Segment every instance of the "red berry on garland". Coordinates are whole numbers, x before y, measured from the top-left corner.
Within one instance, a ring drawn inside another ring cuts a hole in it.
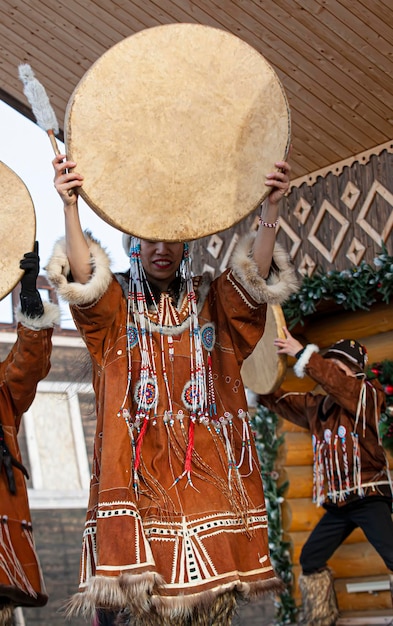
[[[388,384],[384,386],[384,390],[387,395],[393,395],[393,386],[392,384]]]

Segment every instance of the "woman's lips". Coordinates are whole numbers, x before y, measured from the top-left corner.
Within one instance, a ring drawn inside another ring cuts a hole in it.
[[[170,267],[172,263],[171,261],[167,260],[157,260],[153,261],[153,263],[157,268],[162,269],[166,269]]]

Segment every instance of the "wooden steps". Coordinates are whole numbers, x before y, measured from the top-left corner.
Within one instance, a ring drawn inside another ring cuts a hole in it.
[[[387,611],[393,620],[392,596],[391,595],[388,576],[384,575],[378,575],[374,576],[366,575],[349,578],[335,578],[335,588],[338,605],[343,615],[351,611],[356,612],[362,612],[372,614],[378,611]]]
[[[365,626],[384,625],[386,626],[393,625],[393,610],[388,611],[357,612],[346,612],[341,615],[336,624],[336,626]]]

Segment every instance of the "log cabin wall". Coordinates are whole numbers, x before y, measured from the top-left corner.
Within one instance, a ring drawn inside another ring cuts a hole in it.
[[[374,258],[382,251],[381,243],[385,244],[389,254],[393,253],[392,233],[393,221],[393,155],[385,148],[379,153],[368,155],[348,164],[344,163],[321,176],[314,177],[312,186],[305,179],[291,188],[281,214],[277,239],[289,252],[300,278],[305,275],[312,276],[316,270],[347,270],[363,262],[373,265]],[[301,548],[324,510],[312,503],[312,449],[310,433],[282,420],[280,430],[285,434],[285,443],[278,460],[280,481],[288,480],[289,484],[282,510],[284,539],[291,542],[295,581],[294,592],[296,603],[301,604],[297,581],[300,572],[299,559]],[[387,574],[385,565],[375,550],[367,541],[362,531],[357,529],[335,553],[329,564],[333,572],[340,611],[345,615],[391,615],[391,597],[387,587]],[[303,342],[316,343],[322,350],[342,337],[351,336],[366,344],[371,362],[393,359],[393,305],[381,303],[374,304],[369,311],[345,311],[337,305],[322,303],[316,314],[304,319],[304,325],[295,327],[292,332]],[[239,237],[250,229],[257,227],[258,208],[245,220],[231,229],[195,243],[194,259],[201,259],[199,267],[194,265],[196,272],[206,270],[215,274],[227,266],[230,254]],[[315,384],[306,377],[298,380],[293,373],[293,360],[289,359],[284,387],[288,390],[301,391],[313,390]],[[352,584],[365,583],[366,591],[349,592]],[[383,588],[373,593],[367,591],[371,582]]]

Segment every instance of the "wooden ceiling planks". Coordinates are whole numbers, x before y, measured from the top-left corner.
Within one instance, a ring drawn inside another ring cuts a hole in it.
[[[64,119],[65,108],[75,86],[93,63],[110,47],[122,39],[142,29],[173,22],[195,22],[227,30],[243,39],[262,53],[275,69],[283,84],[288,97],[292,118],[292,168],[294,178],[304,176],[367,151],[392,139],[393,129],[392,105],[393,99],[393,6],[390,0],[266,0],[72,0],[65,3],[55,0],[0,0],[0,89],[4,99],[26,114],[26,102],[18,75],[18,64],[25,62],[30,63],[38,79],[44,84],[61,126]]]

